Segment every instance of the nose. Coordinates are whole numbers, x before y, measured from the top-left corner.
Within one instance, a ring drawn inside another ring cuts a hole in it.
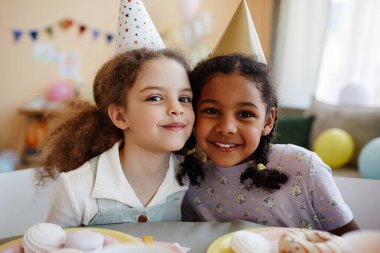
[[[237,131],[236,121],[235,121],[234,117],[230,116],[224,116],[222,117],[221,117],[219,122],[216,127],[216,131],[219,133],[225,134],[226,135],[231,134],[235,134]]]
[[[172,116],[180,116],[184,114],[184,110],[182,105],[181,105],[179,101],[174,101],[171,103],[170,104],[168,108],[168,114]]]

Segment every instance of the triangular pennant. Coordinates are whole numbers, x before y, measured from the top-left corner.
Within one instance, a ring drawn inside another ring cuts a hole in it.
[[[95,41],[99,36],[100,34],[99,30],[95,29],[93,29],[92,32],[92,36]]]
[[[110,43],[113,39],[114,35],[112,34],[107,34],[106,37],[107,42],[109,42]]]
[[[18,30],[13,30],[13,36],[15,41],[18,42],[20,39],[22,35],[22,31]]]
[[[87,30],[87,27],[84,25],[80,25],[79,28],[79,34],[83,35],[82,34]]]
[[[119,53],[129,50],[139,48],[146,47],[154,49],[159,49],[166,48],[155,26],[150,17],[143,4],[140,0],[121,0],[119,12],[119,17],[118,32],[116,40],[116,52]]]
[[[221,38],[214,49],[211,55],[215,55],[238,52],[243,53],[252,54],[256,56],[258,61],[266,64],[266,60],[263,52],[261,46],[254,24],[247,5],[245,1],[246,0],[242,0],[239,6],[233,16]]]
[[[37,30],[31,30],[29,33],[33,41],[37,40],[38,38],[38,34],[39,34]]]
[[[66,30],[72,26],[73,25],[73,21],[70,19],[65,19],[59,22],[59,26],[63,29]]]
[[[49,26],[45,28],[45,32],[47,33],[49,37],[53,37],[53,30],[52,26]]]

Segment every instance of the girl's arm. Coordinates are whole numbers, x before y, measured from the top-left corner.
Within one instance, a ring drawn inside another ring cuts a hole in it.
[[[331,233],[339,236],[343,235],[343,234],[351,231],[358,230],[360,229],[358,225],[357,224],[354,219],[347,224],[337,229],[336,229],[329,231],[327,231]]]
[[[309,176],[309,185],[311,188],[314,196],[313,199],[313,205],[316,210],[325,210],[320,214],[324,217],[322,225],[329,232],[336,235],[341,235],[347,232],[360,229],[355,221],[351,210],[344,200],[334,180],[330,167],[326,164],[313,152],[310,169],[314,171]],[[330,223],[328,219],[332,219],[335,223]],[[339,228],[334,228],[339,226]]]

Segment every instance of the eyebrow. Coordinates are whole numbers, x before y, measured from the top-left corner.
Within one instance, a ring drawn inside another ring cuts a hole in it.
[[[165,89],[159,86],[150,86],[148,87],[147,87],[139,91],[140,93],[144,92],[148,90],[165,90]],[[183,92],[192,92],[192,89],[190,88],[184,88],[179,91]]]
[[[207,103],[216,104],[220,105],[219,104],[221,103],[216,100],[212,99],[204,99],[206,100],[202,100],[199,104],[199,105]],[[241,106],[248,106],[253,107],[257,109],[258,109],[258,107],[255,103],[249,102],[239,102],[238,104]]]

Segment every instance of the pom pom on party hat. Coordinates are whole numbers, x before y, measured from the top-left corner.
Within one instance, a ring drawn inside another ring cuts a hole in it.
[[[165,48],[165,45],[160,36],[145,7],[141,0],[121,0],[120,5],[118,26],[118,30],[116,42],[116,53],[121,53],[130,50],[141,48],[160,49]]]
[[[211,55],[217,55],[229,53],[236,53],[234,52],[252,54],[256,56],[258,61],[266,64],[266,60],[252,19],[251,15],[245,0],[242,0],[227,27],[221,38],[214,49]]]

